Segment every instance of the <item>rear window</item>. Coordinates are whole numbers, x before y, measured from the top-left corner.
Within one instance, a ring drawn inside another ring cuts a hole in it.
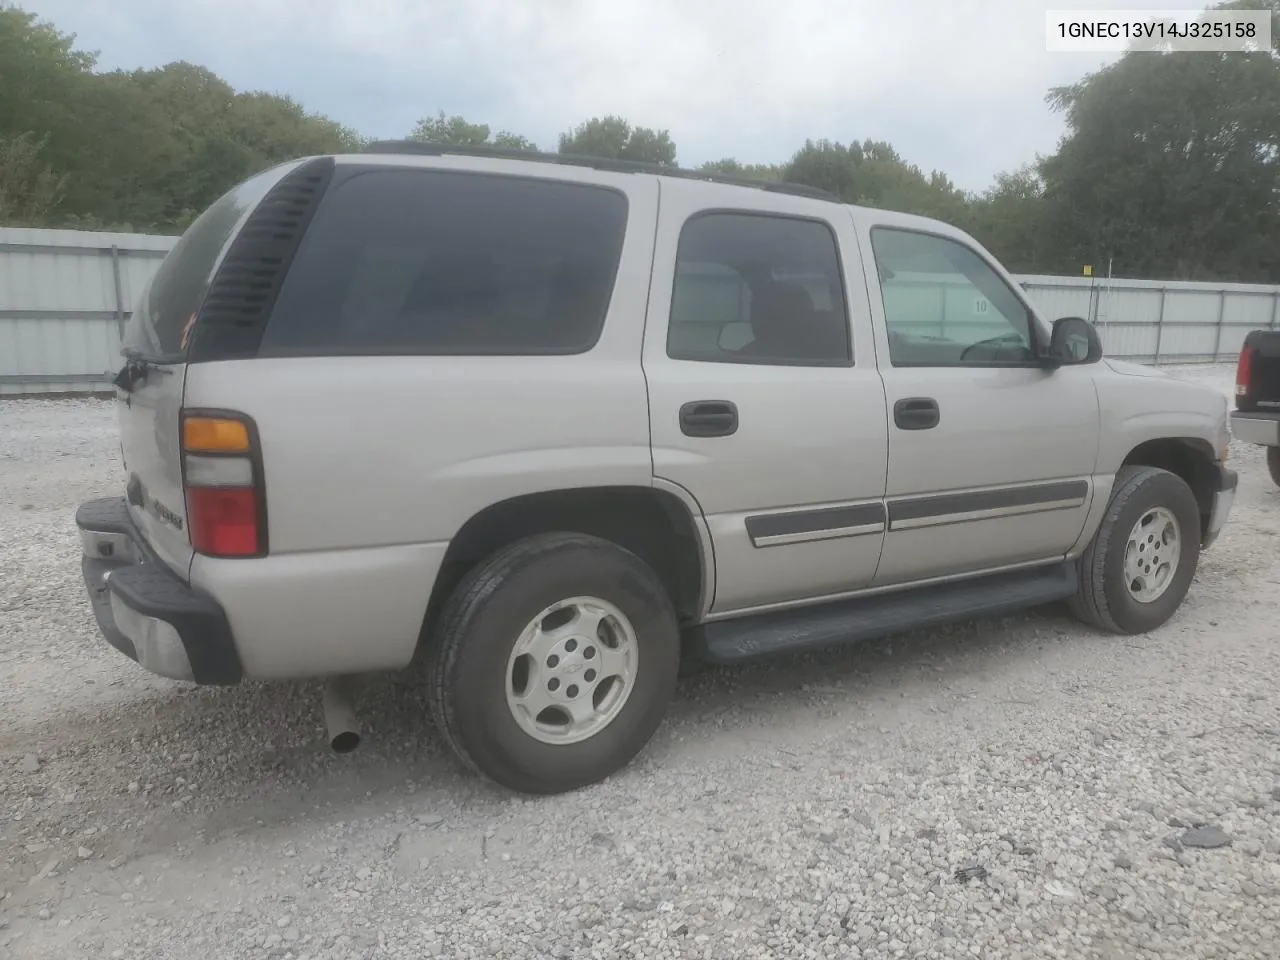
[[[278,167],[258,175],[226,193],[199,216],[178,241],[144,290],[125,329],[121,352],[138,354],[153,360],[181,360],[186,354],[188,323],[199,308],[208,290],[221,255],[242,217],[258,204],[281,175],[283,169]]]
[[[620,258],[627,215],[627,199],[612,189],[547,180],[423,170],[388,169],[359,172],[331,188],[305,237],[275,305],[259,351],[260,356],[391,354],[426,355],[521,355],[582,353],[599,339]]]

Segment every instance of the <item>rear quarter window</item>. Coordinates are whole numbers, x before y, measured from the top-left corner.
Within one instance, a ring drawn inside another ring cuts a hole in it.
[[[618,268],[627,218],[626,196],[612,189],[558,181],[430,170],[365,169],[333,183],[304,239],[262,337],[260,357],[343,355],[510,355],[573,354],[589,350],[600,336]]]
[[[222,254],[243,218],[259,203],[285,170],[277,167],[256,176],[227,192],[200,215],[182,235],[145,288],[125,329],[122,345],[123,352],[157,360],[180,361],[187,353],[189,324],[203,302]]]

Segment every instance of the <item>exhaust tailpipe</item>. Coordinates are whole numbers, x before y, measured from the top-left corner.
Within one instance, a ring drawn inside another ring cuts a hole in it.
[[[335,753],[344,753],[352,751],[359,745],[361,738],[353,704],[357,678],[347,675],[330,678],[325,682],[322,697],[322,706],[325,724],[330,745]]]

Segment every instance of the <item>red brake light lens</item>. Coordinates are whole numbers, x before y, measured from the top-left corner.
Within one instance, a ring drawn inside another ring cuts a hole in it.
[[[1252,369],[1255,348],[1251,345],[1245,345],[1239,354],[1236,378],[1236,397],[1246,396],[1250,392]]]
[[[259,539],[257,497],[253,488],[193,487],[187,490],[187,502],[192,546],[198,553],[218,557],[244,557],[256,555],[259,551]]]

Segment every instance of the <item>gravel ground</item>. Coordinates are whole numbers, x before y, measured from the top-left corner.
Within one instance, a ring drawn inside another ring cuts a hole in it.
[[[0,403],[0,956],[18,958],[318,958],[614,957],[1188,957],[1280,957],[1280,556],[1280,499],[1257,447],[1232,446],[1242,485],[1231,523],[1204,561],[1183,611],[1155,635],[1118,639],[1091,634],[1057,610],[979,622],[761,666],[711,671],[683,682],[669,721],[634,765],[607,783],[563,797],[514,797],[464,774],[445,753],[426,715],[422,684],[409,675],[378,680],[363,698],[366,744],[346,757],[325,752],[315,684],[198,689],[153,678],[98,640],[81,584],[72,513],[80,500],[120,489],[114,414],[105,402],[60,400]],[[1230,390],[1231,369],[1213,366],[1175,372]]]

